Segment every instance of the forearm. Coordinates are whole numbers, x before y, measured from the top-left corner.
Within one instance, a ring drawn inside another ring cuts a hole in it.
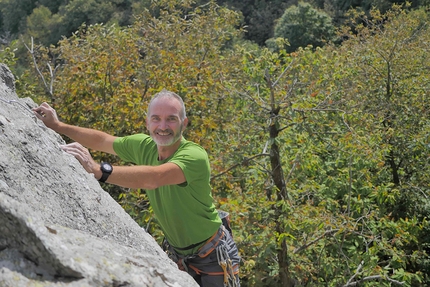
[[[108,183],[116,185],[127,188],[138,189],[138,188],[145,189],[154,189],[158,187],[159,177],[150,166],[114,166],[112,173],[106,181]],[[94,173],[96,179],[101,178],[101,170]]]
[[[185,177],[181,169],[175,163],[167,163],[159,166],[147,166],[143,165],[133,166],[114,166],[113,171],[106,181],[108,183],[128,188],[138,189],[136,188],[149,189],[154,189],[166,185],[180,184],[186,181]],[[93,172],[96,179],[101,179],[102,174],[99,168],[93,171]]]
[[[55,131],[68,137],[84,146],[88,148],[113,154],[115,154],[113,147],[113,143],[116,137],[103,132],[92,129],[85,128],[71,125],[59,121],[55,110],[48,104],[45,102],[39,106],[32,109],[35,115],[39,120],[43,121],[45,125]]]
[[[112,172],[110,173],[105,170],[108,175],[105,182],[128,188],[154,189],[166,185],[171,185],[183,183],[186,181],[185,176],[181,168],[177,165],[173,163],[166,163],[156,166],[139,165],[131,166],[113,166]],[[61,148],[66,152],[74,156],[78,160],[88,173],[92,173],[97,180],[101,179],[103,174],[100,164],[94,161],[87,148],[76,142],[65,145]]]
[[[54,127],[52,129],[59,133],[64,135],[88,148],[99,151],[115,154],[113,150],[113,142],[116,137],[110,135],[101,131],[96,130],[82,127],[75,126],[60,122]]]
[[[105,175],[109,176],[102,178],[108,183],[128,188],[156,189],[156,188],[167,185],[175,185],[185,183],[186,181],[185,175],[181,168],[176,163],[168,162],[163,164],[155,166],[142,165],[128,166],[113,166],[112,172],[105,171]],[[65,152],[66,152],[74,156],[81,164],[87,172],[92,173],[97,180],[101,179],[103,174],[100,163],[95,162],[87,148],[83,147],[83,144],[76,142],[61,146]],[[67,125],[59,128],[58,131],[73,136],[74,133],[79,134],[78,139],[79,139],[88,132],[92,134],[89,137],[97,138],[97,136],[92,135],[93,130],[79,128]],[[84,144],[87,140],[83,139]],[[54,130],[57,130],[55,126]]]

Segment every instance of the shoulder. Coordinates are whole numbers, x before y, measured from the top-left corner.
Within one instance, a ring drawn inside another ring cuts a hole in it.
[[[205,170],[209,165],[209,161],[208,156],[204,148],[196,143],[183,139],[179,148],[178,149],[169,161],[177,164],[182,167],[182,166],[186,166],[190,167],[192,166],[196,166],[196,169],[205,167]]]
[[[182,154],[186,154],[191,155],[197,158],[202,158],[207,159],[208,156],[206,151],[203,147],[198,144],[194,142],[183,139],[179,148],[178,149],[177,153],[178,155]]]
[[[196,143],[186,140],[182,140],[181,145],[173,156],[168,162],[174,163],[181,168],[185,176],[187,183],[189,184],[197,182],[201,182],[205,184],[208,182],[210,175],[210,166],[208,156],[204,148]]]

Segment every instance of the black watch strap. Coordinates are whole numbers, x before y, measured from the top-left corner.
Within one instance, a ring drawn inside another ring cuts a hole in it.
[[[113,170],[112,166],[111,164],[106,162],[102,162],[100,165],[100,169],[102,172],[102,177],[97,181],[101,182],[105,182],[108,178],[112,172]]]

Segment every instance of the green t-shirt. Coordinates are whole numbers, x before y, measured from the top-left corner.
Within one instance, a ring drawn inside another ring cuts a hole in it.
[[[187,182],[179,185],[166,185],[153,190],[146,190],[151,205],[163,231],[167,239],[172,246],[182,248],[201,242],[210,237],[217,231],[221,224],[221,220],[214,205],[211,193],[210,178],[210,166],[206,151],[200,146],[183,138],[180,146],[173,156],[163,161],[158,161],[158,153],[156,144],[151,137],[145,134],[138,134],[115,139],[113,147],[116,153],[122,160],[139,165],[157,166],[169,162],[177,164],[182,170]],[[195,252],[197,248],[180,252],[187,255]]]

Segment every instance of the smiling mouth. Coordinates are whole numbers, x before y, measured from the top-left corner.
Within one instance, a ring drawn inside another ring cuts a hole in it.
[[[160,136],[167,136],[172,135],[172,132],[168,131],[163,131],[165,132],[161,131],[157,131],[156,134]]]

